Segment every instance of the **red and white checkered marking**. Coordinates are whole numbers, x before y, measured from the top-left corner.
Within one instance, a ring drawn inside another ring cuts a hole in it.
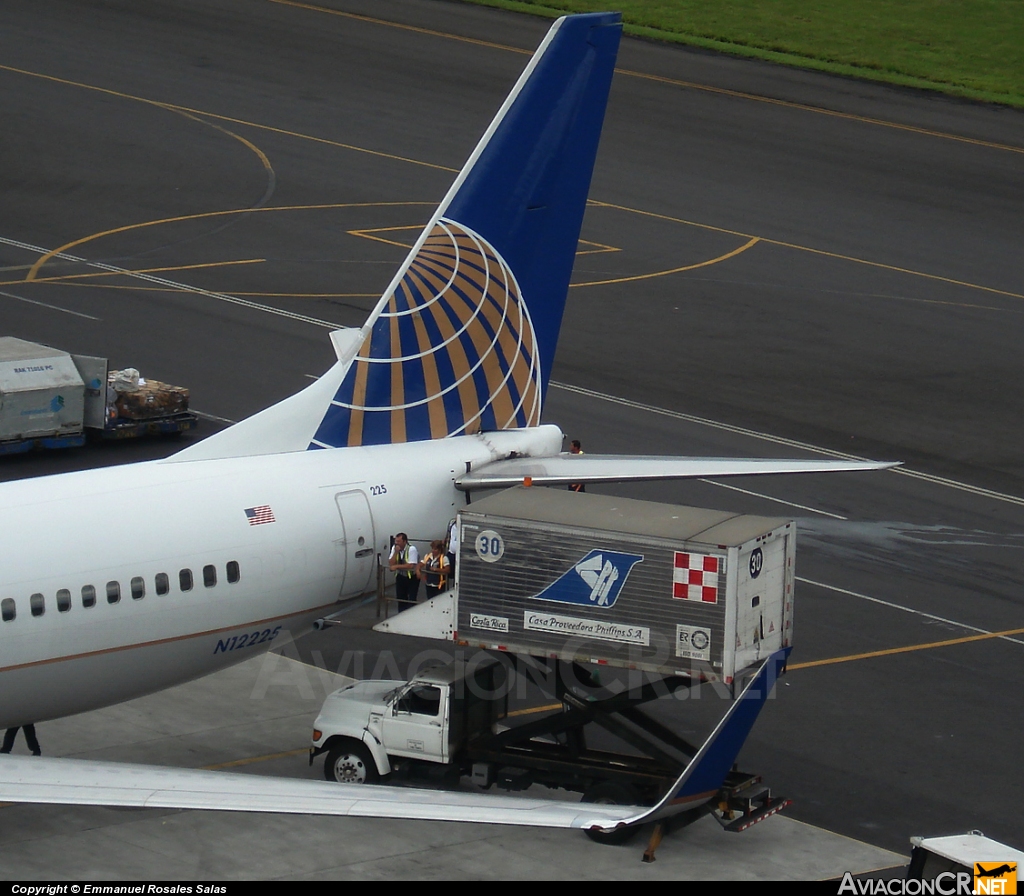
[[[720,558],[715,556],[676,551],[674,555],[673,588],[673,598],[678,599],[698,600],[707,603],[718,603],[718,577]]]

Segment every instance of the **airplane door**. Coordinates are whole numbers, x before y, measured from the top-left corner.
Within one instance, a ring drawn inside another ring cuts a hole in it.
[[[341,598],[361,595],[367,591],[375,566],[373,521],[367,499],[363,490],[350,490],[335,494],[335,500],[340,516],[342,529],[343,579],[340,594]]]

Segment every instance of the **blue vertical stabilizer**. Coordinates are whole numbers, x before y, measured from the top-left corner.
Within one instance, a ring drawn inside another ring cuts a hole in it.
[[[336,447],[420,440],[538,424],[561,321],[608,96],[621,29],[620,15],[605,13],[563,17],[554,24],[389,287],[363,331],[363,339],[309,447]]]

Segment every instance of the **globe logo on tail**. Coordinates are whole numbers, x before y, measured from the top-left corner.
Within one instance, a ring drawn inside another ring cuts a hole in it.
[[[457,222],[441,218],[432,226],[395,289],[386,298],[317,432],[314,446],[333,447],[403,442],[538,425],[541,415],[541,373],[534,328],[514,274],[496,250],[478,234]]]

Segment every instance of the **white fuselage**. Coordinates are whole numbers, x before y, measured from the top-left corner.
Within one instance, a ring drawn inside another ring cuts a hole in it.
[[[377,554],[386,559],[390,535],[404,530],[414,542],[445,537],[446,523],[466,500],[453,481],[466,470],[516,453],[541,457],[559,452],[563,436],[556,426],[376,447],[331,449],[213,460],[161,461],[20,481],[0,486],[0,728],[37,722],[120,702],[198,677],[266,650],[288,634],[299,635],[315,619],[374,589]]]

